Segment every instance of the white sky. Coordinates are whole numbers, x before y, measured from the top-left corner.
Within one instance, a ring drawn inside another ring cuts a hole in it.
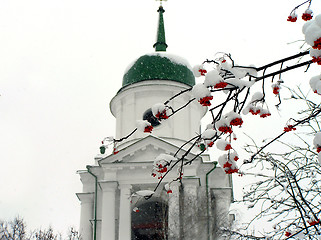
[[[78,227],[80,211],[78,200],[74,193],[81,191],[81,184],[76,171],[83,169],[89,164],[94,164],[94,156],[98,153],[101,140],[106,136],[114,135],[115,129],[115,122],[109,110],[109,102],[121,86],[123,73],[127,65],[143,54],[153,52],[158,18],[157,11],[159,3],[152,0],[95,1],[81,0],[0,0],[0,159],[1,163],[0,184],[0,219],[11,219],[18,215],[24,217],[30,228],[46,227],[50,225],[63,233],[70,225]],[[301,1],[271,0],[267,1],[247,0],[242,1],[234,0],[219,1],[207,0],[170,0],[164,3],[166,39],[169,46],[168,51],[188,59],[191,65],[199,64],[207,58],[213,58],[215,53],[224,51],[232,54],[238,64],[254,64],[258,66],[298,52],[300,44],[287,45],[291,41],[304,39],[301,32],[302,20],[292,24],[286,21],[288,14],[295,5]],[[318,14],[321,7],[320,1],[313,0],[312,9]],[[305,75],[301,80],[309,81],[310,75]]]

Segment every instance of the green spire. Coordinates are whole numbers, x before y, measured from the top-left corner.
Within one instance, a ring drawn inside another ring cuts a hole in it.
[[[163,14],[165,11],[162,6],[160,6],[157,12],[159,12],[159,20],[157,36],[157,42],[152,46],[154,47],[156,52],[161,51],[166,51],[167,46],[165,36],[164,22],[163,18]]]

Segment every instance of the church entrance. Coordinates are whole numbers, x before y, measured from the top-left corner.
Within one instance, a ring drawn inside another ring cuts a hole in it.
[[[165,203],[157,201],[145,201],[147,202],[139,206],[139,212],[132,212],[132,235],[131,240],[166,240],[168,233],[168,207]]]

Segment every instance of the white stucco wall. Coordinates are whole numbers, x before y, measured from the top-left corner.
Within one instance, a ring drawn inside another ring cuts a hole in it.
[[[136,128],[136,120],[142,120],[144,112],[155,104],[158,103],[163,103],[171,97],[181,91],[190,88],[187,85],[173,81],[157,80],[152,80],[148,81],[144,81],[130,85],[120,91],[112,100],[110,104],[111,113],[116,117],[116,138],[118,139],[125,136],[131,132]],[[194,101],[182,110],[175,114],[175,117],[170,118],[166,121],[162,121],[161,125],[154,128],[152,134],[159,137],[165,137],[168,139],[172,138],[173,140],[177,139],[185,141],[195,136],[195,133],[198,133],[200,129],[200,121],[206,111],[206,107],[202,107],[197,101]],[[171,101],[168,105],[169,105],[176,109],[187,103],[192,97],[189,91]],[[145,137],[147,133],[143,133],[138,131],[130,138],[125,140],[120,144],[123,144],[134,139]]]

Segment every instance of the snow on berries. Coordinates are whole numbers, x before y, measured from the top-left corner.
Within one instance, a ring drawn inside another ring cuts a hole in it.
[[[321,65],[321,19],[321,15],[317,15],[314,20],[308,22],[303,25],[302,31],[305,36],[305,40],[307,44],[311,46],[312,48],[310,51],[310,56],[312,57],[312,61],[317,63],[317,64]]]
[[[201,138],[204,139],[205,142],[208,147],[212,147],[214,144],[213,139],[217,133],[215,130],[211,129],[208,129],[206,130],[202,133]]]
[[[210,100],[214,99],[213,98],[213,96],[211,96],[211,93],[207,87],[203,84],[195,84],[192,90],[192,95],[199,101],[202,106],[209,106],[211,105]]]
[[[268,109],[264,109],[263,107],[264,101],[264,97],[263,93],[259,92],[255,92],[257,93],[254,93],[251,100],[247,106],[243,109],[242,113],[245,115],[249,113],[250,113],[253,115],[259,115],[261,119],[262,118],[265,118],[271,115],[270,111]],[[258,104],[260,104],[263,106],[258,106]]]
[[[163,174],[167,172],[168,171],[168,167],[172,161],[177,159],[171,155],[165,154],[160,154],[160,155],[156,157],[154,161],[153,166],[152,174],[150,174],[154,177],[157,177],[158,179],[162,178]]]
[[[228,151],[228,150],[232,149],[230,142],[226,141],[221,139],[220,141],[219,139],[216,143],[216,147],[220,150],[224,151]]]
[[[321,132],[320,132],[316,133],[316,134],[313,140],[314,147],[316,148],[318,153],[320,153],[321,151]]]
[[[238,159],[237,154],[232,153],[230,154],[224,154],[218,158],[218,161],[221,166],[224,170],[226,174],[228,174],[237,173],[239,169],[238,168],[235,160],[233,159]]]
[[[204,81],[204,85],[207,87],[222,88],[226,87],[227,85],[227,84],[221,76],[220,76],[218,71],[214,69],[215,70],[210,71],[206,76]]]
[[[280,84],[276,83],[277,84],[272,84],[271,86],[273,90],[273,94],[278,95],[279,95],[279,92],[281,88]]]
[[[168,194],[169,194],[173,193],[171,189],[170,188],[170,183],[167,183],[167,185],[166,183],[164,187],[167,193]]]
[[[138,130],[146,133],[151,133],[153,129],[153,126],[146,120],[137,120],[136,122],[136,126]]]
[[[310,51],[310,55],[312,58],[312,62],[317,63],[319,65],[321,65],[321,50],[311,48]]]
[[[193,68],[193,73],[195,77],[197,77],[206,76],[204,75],[208,72],[204,69],[203,65],[195,65]]]
[[[272,115],[271,114],[269,111],[270,110],[264,109],[262,110],[261,110],[260,114],[260,118],[265,118]]]
[[[137,213],[139,212],[139,209],[136,207],[135,208],[134,206],[133,211]]]
[[[230,125],[229,119],[223,118],[218,121],[217,121],[215,125],[217,130],[225,134],[230,133],[234,132],[233,131]]]
[[[167,111],[168,109],[166,105],[165,107],[165,105],[161,103],[157,103],[152,106],[152,112],[155,117],[159,120],[168,119]]]
[[[231,112],[225,115],[225,116],[231,126],[241,126],[243,123],[243,121],[240,115],[241,114],[239,114],[235,112]]]
[[[320,95],[321,95],[321,74],[316,76],[315,76],[311,78],[309,82],[310,86],[314,93],[316,93]]]
[[[292,22],[296,22],[297,20],[297,15],[294,11],[288,16],[287,21]]]
[[[308,21],[312,19],[313,18],[313,14],[312,10],[308,8],[308,10],[307,8],[303,14],[302,13],[302,18],[304,21]]]

